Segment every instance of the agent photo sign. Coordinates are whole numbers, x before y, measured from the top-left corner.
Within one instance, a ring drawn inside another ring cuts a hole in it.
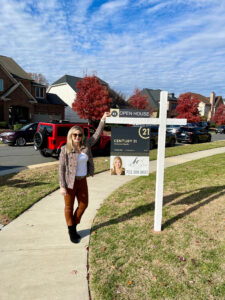
[[[110,167],[110,171],[112,175],[133,175],[148,176],[149,174],[149,128],[142,127],[138,126],[132,127],[112,127],[111,134],[111,148]]]

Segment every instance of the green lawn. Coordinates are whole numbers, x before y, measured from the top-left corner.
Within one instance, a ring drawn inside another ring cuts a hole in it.
[[[0,224],[7,224],[35,203],[50,193],[59,188],[58,177],[58,164],[53,166],[48,166],[42,167],[35,169],[28,169],[21,172],[17,174],[12,174],[0,176]],[[109,168],[109,158],[105,157],[94,157],[95,165],[95,172],[98,173],[104,171]]]
[[[221,154],[169,168],[165,170],[165,182],[163,216],[163,230],[160,234],[153,233],[155,174],[151,174],[147,177],[140,177],[125,185],[110,196],[99,209],[93,225],[89,250],[90,287],[93,300],[124,299],[136,300],[141,299],[225,299],[225,244],[224,223],[225,177],[224,173],[225,165],[225,154]]]
[[[178,144],[178,146],[172,147],[166,147],[165,156],[166,157],[176,156],[189,153],[201,151],[215,148],[224,147],[225,147],[225,140],[221,140],[223,141],[217,141],[208,143],[190,144]],[[157,159],[157,149],[155,149],[150,151],[150,159],[153,160]]]
[[[42,167],[37,169],[25,170],[17,174],[13,174],[2,176],[0,176],[0,224],[6,224],[8,223],[36,202],[55,190],[59,188],[58,181],[58,166],[52,167]],[[187,153],[225,146],[225,141],[221,141],[215,142],[201,144],[187,145],[182,145],[170,148],[166,148],[166,157],[179,155]],[[95,174],[109,169],[109,157],[94,157],[95,165]],[[157,149],[155,149],[150,152],[150,159],[153,160],[157,158]]]

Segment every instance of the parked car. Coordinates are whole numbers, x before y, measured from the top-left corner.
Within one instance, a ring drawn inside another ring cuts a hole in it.
[[[181,126],[176,135],[177,141],[180,143],[191,143],[210,142],[211,140],[211,135],[208,131],[207,129],[201,127],[197,127]]]
[[[58,158],[61,150],[61,147],[66,144],[67,138],[67,134],[70,128],[74,126],[78,126],[82,127],[84,131],[84,135],[89,138],[94,134],[95,130],[93,126],[85,124],[81,124],[62,121],[55,121],[50,123],[42,122],[39,123],[37,131],[34,136],[34,146],[35,150],[39,150],[41,155],[46,157],[51,156]],[[102,133],[100,138],[97,142],[92,148],[92,152],[103,152],[109,156],[110,151],[111,137],[110,135],[106,135]]]
[[[150,150],[151,150],[157,146],[158,142],[158,128],[160,128],[156,125],[151,125],[150,128]],[[166,131],[166,146],[172,147],[175,146],[176,142],[176,135],[174,133]]]
[[[216,134],[218,133],[222,134],[225,133],[225,125],[219,125],[216,129]]]
[[[179,125],[167,125],[166,129],[167,131],[168,132],[172,132],[170,133],[176,134],[176,133],[179,129],[181,126]]]
[[[6,144],[11,145],[25,146],[27,142],[33,142],[34,136],[34,135],[37,130],[38,123],[31,123],[24,126],[18,130],[16,130],[4,132],[1,134],[0,135],[0,141]]]
[[[205,121],[199,121],[201,122],[196,122],[188,123],[184,126],[193,127],[201,127],[208,130],[209,128],[209,123]]]
[[[151,150],[158,146],[158,130],[159,126],[157,125],[134,125],[132,126],[138,127],[142,127],[149,128],[150,137],[149,148]],[[176,135],[174,133],[166,131],[166,146],[170,146],[171,147],[175,146],[176,142]]]

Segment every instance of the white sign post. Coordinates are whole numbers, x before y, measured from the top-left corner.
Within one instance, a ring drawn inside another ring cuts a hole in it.
[[[159,118],[128,118],[110,117],[106,118],[106,123],[115,124],[119,124],[152,125],[159,125],[158,140],[157,160],[156,181],[155,205],[154,226],[154,231],[161,231],[162,216],[163,196],[164,172],[165,153],[166,135],[166,125],[186,125],[187,121],[186,119],[167,119],[167,107],[168,91],[161,91],[160,96],[160,114]]]

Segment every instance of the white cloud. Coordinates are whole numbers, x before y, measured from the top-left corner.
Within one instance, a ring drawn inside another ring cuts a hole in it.
[[[129,1],[127,0],[115,0],[117,1],[113,1],[107,2],[103,4],[102,5],[100,9],[102,12],[111,13],[109,14],[113,13],[119,9],[123,8],[123,7],[127,6],[127,5]]]
[[[185,0],[163,1],[147,1],[143,2],[121,0],[105,2],[102,6],[96,7],[94,0],[73,0],[69,1],[51,0],[49,2],[32,0],[2,0],[0,14],[0,25],[2,35],[0,41],[0,54],[12,57],[27,71],[43,73],[51,83],[66,73],[76,76],[83,76],[86,70],[89,74],[96,70],[98,76],[109,83],[112,87],[127,94],[131,93],[135,87],[142,88],[164,89],[178,94],[187,91],[195,91],[207,96],[212,89],[218,94],[225,95],[224,75],[225,63],[225,21],[224,17],[225,9],[225,4],[224,0],[218,5],[210,0],[188,0],[184,3],[190,4],[191,11],[187,10],[171,19],[167,16],[163,21],[157,18],[157,11],[168,12],[164,5],[172,5],[175,10],[177,4],[181,5]],[[202,8],[194,11],[192,5]],[[149,18],[154,13],[154,19]],[[147,9],[151,8],[146,16]],[[210,15],[208,10],[210,5]]]
[[[164,2],[156,4],[156,5],[151,7],[147,9],[147,13],[151,13],[149,14],[155,13],[165,8],[171,4],[171,2],[169,1],[164,1]]]

